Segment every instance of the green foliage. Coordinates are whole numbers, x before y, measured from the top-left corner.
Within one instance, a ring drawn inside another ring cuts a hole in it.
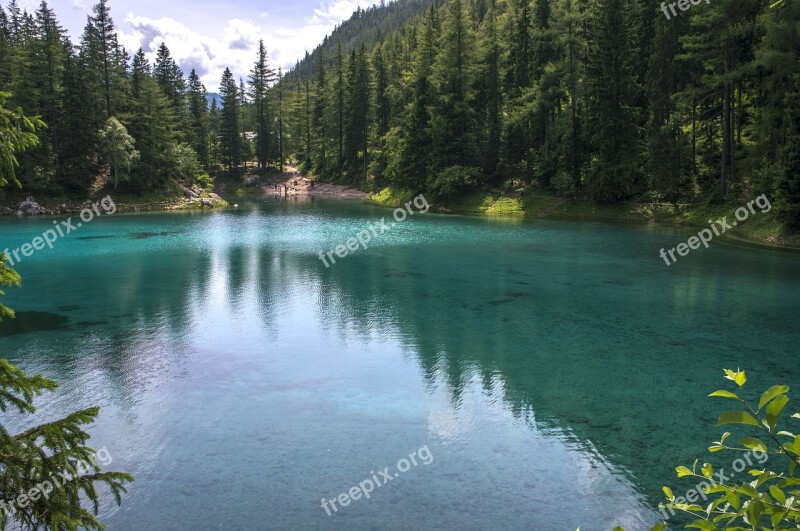
[[[128,133],[127,129],[115,118],[111,117],[99,132],[100,152],[104,161],[110,165],[113,171],[113,180],[115,190],[121,180],[129,180],[131,166],[139,160],[140,154],[135,148],[135,141]]]
[[[685,498],[676,496],[674,489],[663,487],[668,503],[662,507],[662,512],[681,513],[693,518],[686,527],[711,531],[743,529],[787,529],[800,527],[800,479],[797,475],[800,462],[800,435],[777,428],[789,402],[789,385],[776,385],[759,394],[757,406],[744,395],[747,378],[745,371],[725,370],[725,378],[736,385],[735,391],[721,390],[711,393],[711,397],[738,402],[738,408],[721,413],[717,426],[739,426],[761,435],[760,439],[750,435],[739,438],[739,444],[731,444],[732,433],[727,432],[709,447],[710,453],[729,452],[742,455],[732,466],[738,473],[750,465],[748,472],[749,480],[732,481],[734,473],[724,469],[716,470],[709,462],[699,467],[699,459],[692,467],[680,466],[676,469],[678,478],[692,478],[699,482],[699,488],[689,492]],[[660,523],[653,530],[663,530],[666,523]],[[768,461],[771,470],[752,465],[766,465]],[[800,419],[800,414],[793,414],[792,419]],[[730,476],[730,482],[719,479]],[[700,505],[701,498],[709,504]]]
[[[172,156],[175,162],[177,174],[181,179],[191,182],[195,182],[202,186],[207,186],[211,181],[210,177],[203,169],[199,161],[197,154],[192,147],[185,143],[180,143],[175,146]]]
[[[229,173],[238,167],[242,160],[242,144],[240,132],[240,116],[239,91],[231,70],[226,68],[222,78],[220,88],[223,104],[220,123],[220,144],[222,157]]]
[[[428,187],[436,196],[443,197],[451,197],[465,192],[474,186],[481,172],[477,168],[460,166],[457,165],[449,167],[435,175],[431,177]]]
[[[7,257],[4,255],[0,255],[0,286],[5,287],[19,287],[21,283],[21,279],[17,272],[7,265]],[[14,318],[14,311],[0,303],[0,321],[4,318]],[[2,296],[6,293],[0,289],[0,296]]]
[[[103,472],[94,458],[95,451],[87,445],[89,434],[84,431],[84,427],[94,422],[100,411],[97,407],[74,412],[65,418],[29,428],[18,434],[9,433],[5,426],[0,423],[0,453],[3,457],[0,467],[0,501],[4,506],[0,516],[0,525],[4,528],[12,521],[24,529],[72,530],[80,528],[103,529],[102,524],[95,518],[99,509],[99,493],[96,487],[104,485],[110,489],[118,504],[126,491],[125,484],[134,480],[131,475],[117,472]],[[52,392],[57,389],[57,384],[40,376],[30,377],[4,359],[0,359],[0,411],[4,413],[14,409],[19,415],[35,413],[34,398],[46,391]],[[83,507],[82,496],[92,504],[93,513]]]
[[[0,91],[0,187],[4,186],[10,182],[19,185],[16,175],[16,171],[19,165],[16,155],[38,144],[39,140],[36,133],[39,129],[44,127],[44,123],[38,118],[26,117],[21,109],[11,110],[5,107],[11,95]]]
[[[187,173],[171,157],[180,141],[190,145],[205,173],[226,169],[232,174],[249,161],[250,147],[260,169],[282,168],[288,154],[321,179],[355,182],[369,188],[388,186],[424,191],[430,184],[447,190],[441,175],[453,167],[481,168],[468,190],[485,192],[509,179],[541,190],[606,204],[656,199],[701,204],[734,200],[754,190],[770,195],[783,226],[800,230],[800,9],[800,1],[773,6],[754,0],[721,0],[703,4],[666,22],[660,8],[639,0],[408,0],[359,9],[287,74],[276,76],[270,67],[265,44],[260,46],[245,88],[228,70],[221,86],[222,107],[208,110],[206,90],[195,71],[185,80],[166,44],[161,42],[153,69],[140,50],[131,62],[120,45],[107,0],[100,0],[94,7],[78,46],[72,46],[46,2],[32,16],[18,7],[0,17],[0,89],[15,94],[9,106],[40,117],[50,126],[33,131],[39,142],[11,163],[22,186],[85,195],[104,159],[97,133],[111,116],[124,123],[142,156],[125,186],[135,191],[154,190]],[[0,159],[0,180],[8,173],[9,159]]]

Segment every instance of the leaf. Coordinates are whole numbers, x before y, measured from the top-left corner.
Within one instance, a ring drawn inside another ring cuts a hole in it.
[[[767,452],[768,448],[765,443],[755,438],[747,437],[741,440],[741,444],[747,448],[754,450],[758,450],[760,452]]]
[[[781,395],[788,393],[790,389],[787,385],[776,385],[771,388],[763,394],[761,399],[759,403],[758,409],[760,410],[775,398]]]
[[[757,524],[761,517],[763,513],[765,508],[763,503],[756,499],[747,507],[748,521],[754,524]]]
[[[778,500],[782,504],[786,504],[786,496],[781,489],[774,485],[769,487],[770,492],[774,499]]]
[[[721,445],[720,445],[709,446],[708,451],[711,453],[715,453],[726,449],[726,447]]]
[[[790,432],[786,431],[781,431],[776,435],[781,436],[786,436],[794,439],[796,436],[796,435]]]
[[[720,443],[723,444],[724,444],[727,439],[731,436],[731,433],[729,432],[725,432],[721,438]]]
[[[656,524],[651,528],[651,531],[665,531],[666,529],[666,525],[664,522],[660,522]]]
[[[800,413],[796,413],[792,415],[792,418],[795,418],[800,419]]]
[[[774,429],[778,422],[784,408],[789,401],[788,395],[780,395],[770,403],[766,410],[766,421],[770,428],[770,429]]]
[[[740,496],[733,491],[729,491],[726,496],[728,502],[732,507],[738,511],[741,506]]]
[[[736,491],[749,497],[755,500],[759,499],[759,494],[757,490],[749,484],[746,483],[736,487]]]
[[[747,381],[746,373],[745,371],[741,371],[736,373],[734,380],[740,388],[744,386]]]
[[[712,393],[708,396],[711,397],[717,397],[734,399],[738,400],[739,398],[737,395],[729,391],[723,390],[719,390]]]
[[[789,514],[788,511],[779,512],[781,511],[775,513],[771,516],[771,520],[773,527],[777,529],[779,525],[784,518]]]
[[[690,476],[693,474],[691,470],[684,466],[680,466],[675,469],[679,478]]]
[[[707,478],[711,478],[714,474],[713,467],[710,463],[705,463],[701,470],[703,475]]]
[[[666,486],[662,489],[668,500],[672,501],[676,498],[675,497],[672,491],[669,487]]]
[[[720,426],[730,424],[742,424],[760,427],[760,425],[756,419],[749,413],[745,411],[730,411],[722,414],[719,418],[717,425]]]
[[[701,519],[691,523],[686,526],[686,528],[692,528],[699,529],[707,531],[717,531],[718,528],[712,523],[706,520]]]

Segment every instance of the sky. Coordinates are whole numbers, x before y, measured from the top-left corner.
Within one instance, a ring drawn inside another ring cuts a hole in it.
[[[122,44],[131,55],[141,46],[152,62],[159,44],[164,41],[186,75],[194,67],[210,92],[216,92],[225,67],[230,67],[236,77],[246,78],[256,60],[259,40],[265,40],[272,66],[288,68],[317,46],[341,21],[348,19],[359,6],[363,8],[376,4],[378,0],[110,0],[108,4]],[[75,44],[79,40],[95,0],[47,0]],[[19,6],[33,12],[42,0],[18,0]],[[8,1],[0,0],[5,7]]]

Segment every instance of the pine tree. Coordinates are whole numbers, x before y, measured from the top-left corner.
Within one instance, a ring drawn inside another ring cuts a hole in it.
[[[75,195],[85,192],[91,183],[91,170],[96,151],[96,140],[97,130],[93,121],[95,101],[91,98],[87,72],[78,55],[70,52],[66,58],[64,69],[63,98],[61,125],[62,132],[59,147],[59,161],[61,168],[59,183],[67,193]]]
[[[368,68],[368,63],[365,46],[357,52],[354,50],[351,55],[348,68],[346,114],[345,142],[346,146],[345,157],[345,166],[346,172],[354,181],[360,176],[366,181],[367,176],[369,127],[370,79]]]
[[[502,135],[502,115],[501,56],[501,50],[497,24],[497,9],[496,0],[488,0],[482,33],[481,49],[482,61],[482,88],[481,93],[483,120],[486,124],[482,150],[484,175],[491,179],[496,179],[499,170]]]
[[[89,72],[92,89],[97,91],[98,103],[101,109],[94,121],[97,126],[105,122],[108,118],[121,110],[124,97],[125,59],[121,48],[118,43],[118,39],[108,5],[106,0],[100,0],[93,8],[93,16],[89,16],[82,42],[82,55]]]
[[[140,155],[139,160],[131,173],[130,188],[138,192],[163,188],[175,173],[176,165],[174,154],[177,144],[176,119],[172,105],[153,76],[147,72],[149,65],[145,63],[140,65],[138,75],[138,96],[133,98],[131,103],[132,111],[125,124],[129,132],[134,139],[136,148]],[[136,72],[131,76],[136,77]]]
[[[335,58],[336,68],[336,74],[335,83],[333,87],[336,113],[336,123],[338,150],[337,168],[340,173],[343,169],[345,162],[344,144],[345,140],[344,136],[345,122],[345,90],[346,86],[345,75],[345,62],[343,48],[340,41],[338,46]]]
[[[28,73],[30,77],[32,103],[25,108],[41,117],[49,127],[40,133],[40,144],[32,154],[35,166],[40,168],[40,172],[46,181],[52,181],[61,170],[58,158],[62,131],[61,123],[63,99],[63,83],[65,64],[68,51],[65,41],[65,33],[56,20],[55,14],[43,0],[35,14],[36,26],[36,36],[31,45],[32,53],[29,57]]]
[[[381,47],[377,47],[376,51],[373,57],[373,66],[375,73],[375,100],[376,122],[376,135],[378,139],[382,139],[389,132],[390,122],[390,117],[392,112],[391,101],[388,94],[389,84],[388,73]]]
[[[634,106],[637,88],[636,80],[631,68],[631,56],[628,15],[630,11],[629,0],[598,0],[593,9],[590,30],[591,36],[589,61],[587,67],[587,87],[590,106],[588,110],[592,124],[592,141],[593,155],[591,193],[598,202],[611,203],[627,198],[642,191],[639,172],[640,156],[639,136],[636,123],[637,110]]]
[[[315,172],[322,175],[326,175],[327,171],[328,130],[327,125],[326,85],[327,81],[326,71],[324,62],[321,57],[317,66],[317,72],[312,117],[312,127],[317,146],[315,151],[316,155],[313,161]]]
[[[285,160],[284,145],[284,92],[282,80],[283,80],[283,71],[279,66],[277,80],[278,106],[278,151],[277,155],[278,161],[279,171],[283,172]]]
[[[194,150],[203,169],[208,173],[211,169],[211,163],[209,147],[209,111],[207,101],[207,92],[195,70],[192,69],[189,76],[188,87],[189,87],[188,100],[189,121],[188,128],[188,140],[189,144]]]
[[[11,40],[10,23],[6,14],[1,5],[0,8],[0,91],[9,89],[12,81],[13,63],[12,48],[13,44]]]
[[[167,98],[170,102],[173,110],[173,114],[177,117],[180,123],[185,123],[186,105],[185,97],[186,89],[186,84],[183,73],[172,57],[168,48],[163,41],[158,48],[156,60],[153,69],[153,75]]]
[[[220,145],[222,158],[230,176],[240,166],[242,155],[241,151],[242,147],[240,135],[240,104],[238,90],[235,79],[230,69],[226,68],[223,74],[219,91],[222,98],[222,106],[220,124]]]
[[[441,53],[437,57],[434,72],[438,93],[438,103],[433,107],[432,124],[436,163],[441,170],[453,166],[471,167],[476,166],[475,115],[471,103],[473,82],[472,78],[474,37],[471,33],[463,0],[452,0],[448,6],[448,13],[443,29]]]
[[[390,139],[397,146],[392,150],[397,153],[388,164],[387,174],[394,182],[415,188],[422,188],[428,179],[428,170],[433,154],[432,144],[431,117],[430,111],[436,102],[436,95],[431,80],[432,70],[437,57],[437,51],[441,27],[437,10],[432,5],[423,23],[422,34],[417,46],[410,103],[406,112],[406,120],[399,132],[399,138]]]
[[[275,74],[269,65],[267,51],[263,40],[260,40],[258,58],[249,77],[250,96],[253,102],[256,139],[256,155],[260,169],[266,169],[270,161],[270,149],[273,142],[272,121],[273,123],[272,110],[270,104],[270,97],[269,88],[274,79]]]

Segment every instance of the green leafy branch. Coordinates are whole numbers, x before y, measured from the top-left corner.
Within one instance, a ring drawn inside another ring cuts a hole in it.
[[[751,480],[736,484],[725,484],[723,470],[718,473],[722,480],[718,482],[714,479],[717,474],[711,464],[706,463],[698,470],[699,460],[690,468],[681,465],[675,469],[679,478],[693,477],[702,480],[698,487],[703,493],[698,495],[705,500],[714,498],[705,508],[684,498],[676,497],[668,486],[663,489],[669,503],[662,505],[660,509],[691,515],[694,519],[685,527],[707,531],[726,530],[800,529],[800,478],[796,477],[800,460],[800,437],[789,431],[779,430],[778,425],[789,400],[789,386],[777,384],[761,394],[757,407],[741,395],[747,382],[746,371],[725,369],[725,378],[738,386],[737,392],[718,390],[708,396],[741,402],[742,408],[721,413],[717,426],[736,425],[758,428],[772,446],[755,437],[743,437],[737,446],[726,444],[732,433],[727,432],[709,447],[709,452],[714,453],[725,451],[748,452],[745,456],[750,465],[750,454],[783,456],[788,462],[788,473],[753,468],[748,471]],[[661,521],[652,531],[663,531],[667,524]],[[796,413],[791,418],[800,419],[800,414]]]

